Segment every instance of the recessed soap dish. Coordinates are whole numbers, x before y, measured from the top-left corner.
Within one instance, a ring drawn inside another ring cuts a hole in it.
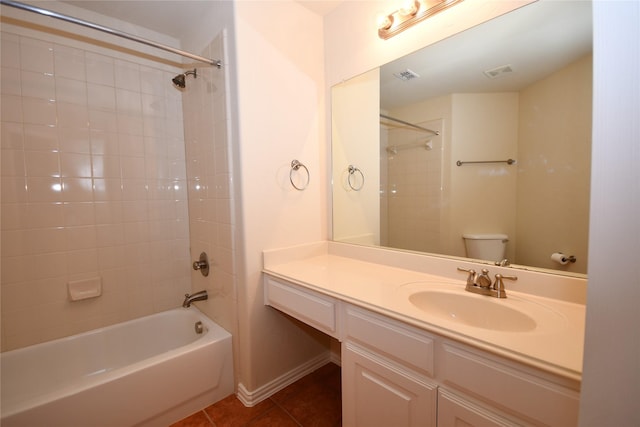
[[[101,295],[102,288],[101,285],[101,276],[81,280],[69,281],[67,284],[69,299],[72,301],[77,301],[97,297]]]

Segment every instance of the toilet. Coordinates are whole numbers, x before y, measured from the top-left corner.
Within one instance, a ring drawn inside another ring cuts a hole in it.
[[[493,261],[499,261],[505,258],[506,245],[508,241],[508,236],[505,234],[463,234],[463,237],[467,254],[467,257],[477,259]]]

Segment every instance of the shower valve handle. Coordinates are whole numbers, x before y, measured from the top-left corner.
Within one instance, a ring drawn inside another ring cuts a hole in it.
[[[193,269],[197,271],[199,270],[204,277],[208,276],[209,272],[209,267],[210,269],[208,258],[206,253],[202,252],[198,260],[193,262]]]
[[[195,270],[199,270],[207,267],[207,262],[205,261],[194,261],[193,264],[193,269]]]

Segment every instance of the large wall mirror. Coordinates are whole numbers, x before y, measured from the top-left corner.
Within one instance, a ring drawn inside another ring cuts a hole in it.
[[[522,7],[335,86],[332,93],[333,240],[482,260],[491,263],[507,260],[515,268],[535,268],[565,274],[587,274],[592,112],[592,13],[590,1],[539,1]],[[503,247],[505,255],[475,256],[464,242],[493,235]],[[565,254],[565,262],[558,258],[557,253]]]

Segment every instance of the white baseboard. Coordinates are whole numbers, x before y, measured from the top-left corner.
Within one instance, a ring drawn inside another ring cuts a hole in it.
[[[330,362],[335,363],[339,365],[340,363],[336,355],[329,351],[327,351],[313,359],[299,366],[279,377],[253,391],[249,391],[241,382],[238,386],[237,398],[246,406],[250,407],[254,406],[303,377]]]
[[[336,365],[341,367],[341,355],[334,352],[335,351],[330,351],[329,354],[329,362],[336,364]]]

